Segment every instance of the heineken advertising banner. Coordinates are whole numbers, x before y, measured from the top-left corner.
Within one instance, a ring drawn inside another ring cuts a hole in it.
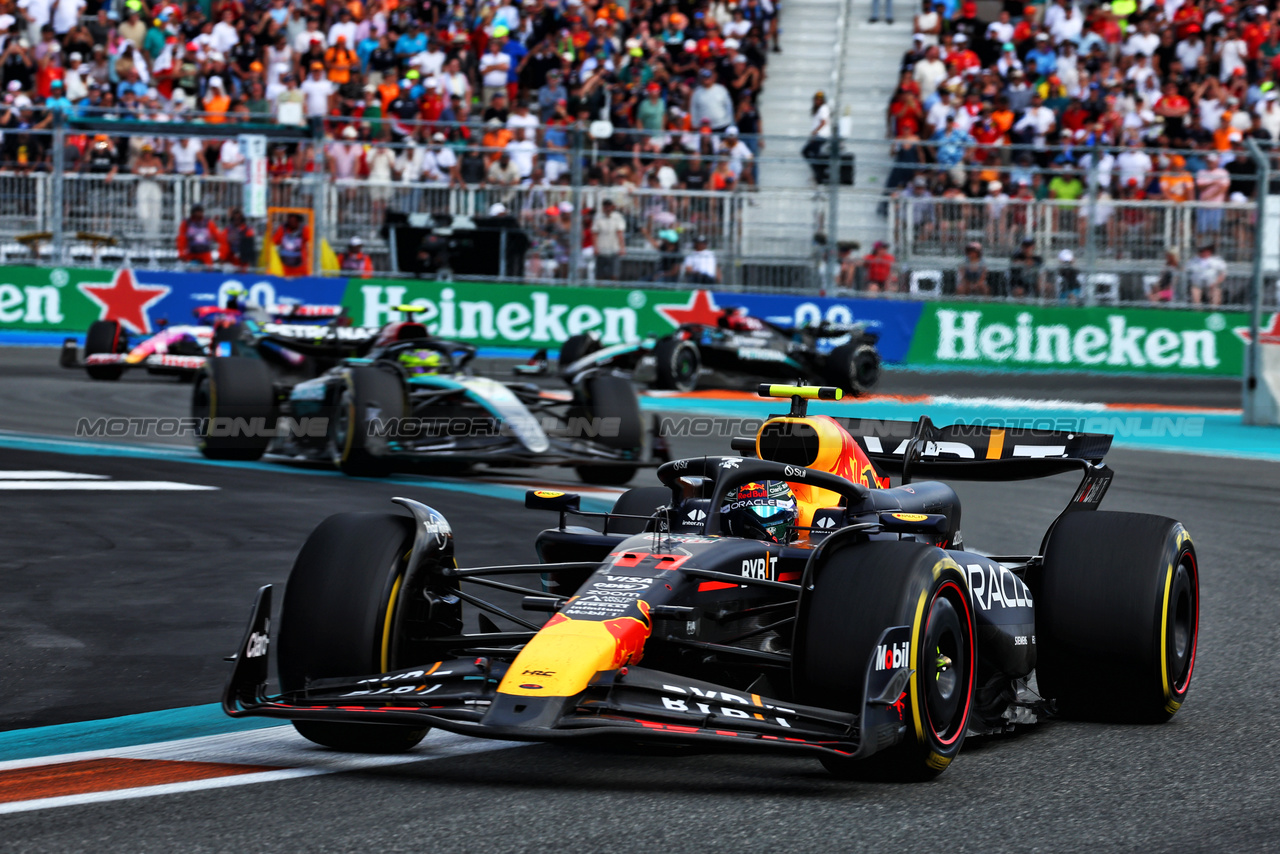
[[[938,366],[1086,372],[1160,373],[1241,376],[1243,368],[1244,335],[1248,330],[1248,316],[1243,312],[1208,312],[1150,309],[1018,306],[1001,304],[928,303],[921,315],[906,360],[913,367]]]
[[[377,326],[396,318],[395,306],[412,302],[426,309],[418,317],[434,335],[480,345],[554,349],[572,335],[596,331],[605,345],[634,341],[652,334],[665,334],[684,317],[698,314],[698,296],[706,297],[706,292],[580,287],[576,288],[406,280],[349,279],[343,301],[356,324]]]
[[[433,333],[483,346],[554,350],[569,336],[594,330],[606,345],[664,334],[686,321],[715,325],[725,307],[738,306],[757,316],[784,324],[864,321],[879,334],[884,359],[909,366],[1241,376],[1249,319],[1244,312],[1199,312],[1172,310],[819,298],[698,291],[335,278],[284,278],[265,275],[59,268],[7,267],[0,270],[0,330],[82,333],[97,319],[117,319],[134,334],[151,334],[163,325],[190,322],[194,308],[224,301],[229,293],[243,291],[256,304],[343,304],[356,324],[377,326],[395,318],[395,306],[411,301],[427,309],[419,316]]]

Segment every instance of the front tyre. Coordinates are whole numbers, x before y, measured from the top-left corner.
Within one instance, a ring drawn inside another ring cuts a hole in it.
[[[126,341],[125,333],[118,321],[105,320],[92,323],[87,332],[85,340],[84,353],[87,361],[89,356],[99,354],[115,354],[124,352]],[[114,364],[104,365],[85,364],[85,369],[91,379],[108,381],[119,380],[125,369],[123,365]]]
[[[890,627],[910,626],[909,665],[913,672],[899,706],[905,733],[901,740],[861,760],[823,756],[824,767],[839,777],[877,781],[927,781],[945,770],[958,754],[963,743],[974,692],[975,629],[967,583],[959,567],[940,549],[919,542],[870,542],[840,546],[819,558],[811,579],[813,587],[803,591],[797,619],[793,679],[799,702],[863,715],[866,707],[865,684],[882,633]]]
[[[628,378],[611,375],[599,375],[588,378],[583,386],[585,415],[601,428],[594,441],[607,448],[630,453],[638,461],[642,452],[644,422],[634,387]],[[595,464],[575,467],[575,471],[584,483],[595,485],[624,485],[634,477],[636,466],[624,464]]]
[[[689,392],[696,388],[701,367],[700,350],[693,342],[672,337],[667,337],[658,341],[654,349],[656,376],[654,386],[659,389]]]
[[[413,544],[413,519],[388,513],[343,513],[329,517],[312,532],[295,561],[285,590],[278,643],[278,669],[283,691],[303,690],[309,680],[337,677],[353,677],[386,672],[395,668],[392,626],[409,553]],[[338,750],[389,754],[412,749],[430,728],[387,724],[364,724],[312,721],[293,721],[298,732],[311,741]]]
[[[385,438],[372,436],[370,428],[374,422],[388,423],[403,418],[406,408],[404,383],[399,377],[377,368],[357,367],[348,370],[337,408],[330,423],[330,450],[335,465],[345,474],[357,477],[386,477],[392,470],[391,462],[385,455]]]
[[[833,349],[827,357],[825,374],[827,382],[840,388],[852,396],[860,395],[875,386],[879,379],[881,362],[877,349],[871,344],[851,342]]]
[[[273,431],[276,410],[274,388],[269,370],[261,360],[247,357],[209,358],[196,376],[192,400],[192,417],[201,420],[203,433],[197,438],[197,447],[205,458],[217,460],[257,460],[266,452]]]
[[[569,366],[583,357],[602,348],[598,339],[588,334],[580,334],[569,337],[560,348],[557,363],[558,369],[562,372]]]
[[[1043,570],[1036,588],[1037,676],[1040,695],[1056,702],[1059,713],[1067,717],[1102,721],[1158,723],[1169,720],[1187,698],[1198,639],[1199,596],[1197,556],[1189,534],[1177,520],[1146,514],[1094,511],[1070,513],[1057,522],[1045,547]]]

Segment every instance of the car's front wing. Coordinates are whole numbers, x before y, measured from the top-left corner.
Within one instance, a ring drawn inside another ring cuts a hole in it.
[[[272,696],[267,693],[267,614],[270,608],[270,588],[264,588],[224,693],[223,708],[231,717],[262,716],[284,719],[430,726],[465,735],[506,740],[539,741],[591,738],[698,743],[730,751],[792,751],[860,758],[897,741],[906,732],[888,704],[892,726],[868,731],[866,716],[772,700],[761,696],[637,666],[603,672],[577,697],[534,697],[501,693],[498,689],[510,663],[492,655],[448,660],[417,668],[370,676],[313,681],[303,690]]]

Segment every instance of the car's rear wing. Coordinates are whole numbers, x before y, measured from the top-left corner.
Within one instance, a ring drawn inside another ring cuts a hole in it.
[[[878,468],[887,473],[901,474],[904,484],[914,477],[984,481],[1021,480],[1089,469],[1100,465],[1113,440],[1111,435],[1013,427],[956,424],[945,426],[934,425],[927,416],[915,422],[859,418],[835,418],[854,439]]]

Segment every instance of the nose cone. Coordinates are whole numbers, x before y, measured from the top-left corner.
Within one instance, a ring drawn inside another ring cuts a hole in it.
[[[637,603],[643,618],[623,617],[600,621],[572,619],[562,614],[555,615],[517,656],[498,688],[499,694],[533,697],[572,697],[582,692],[598,672],[615,670],[626,664],[638,662],[643,654],[643,647],[651,632],[648,603],[642,600]]]

